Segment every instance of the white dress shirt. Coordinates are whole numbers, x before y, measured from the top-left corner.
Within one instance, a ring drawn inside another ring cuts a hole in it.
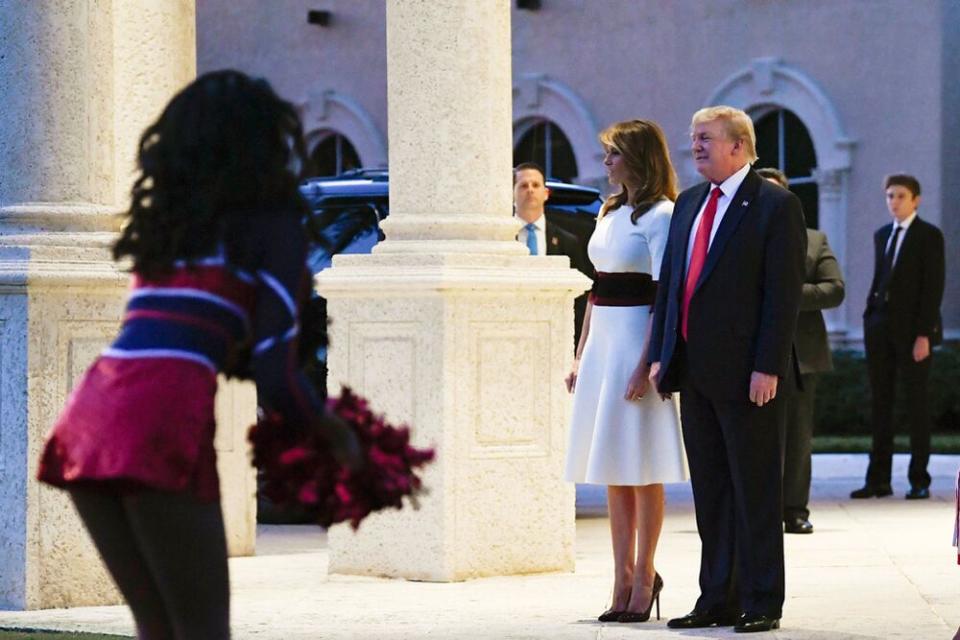
[[[902,230],[897,239],[897,244],[894,250],[894,253],[892,265],[895,265],[901,248],[909,226],[917,216],[917,210],[900,223],[895,220],[885,245],[884,256],[889,251],[890,243],[895,233],[897,226],[899,226]]]
[[[686,257],[686,266],[688,270],[696,237],[706,206],[710,199],[709,195],[717,185],[723,193],[717,201],[717,210],[709,237],[708,252],[718,229],[728,208],[750,169],[749,162],[719,185],[711,183],[708,194],[695,219],[689,236]]]
[[[547,245],[545,231],[545,216],[542,215],[532,223],[535,228],[535,232],[537,247],[537,256],[546,255],[546,249]],[[528,230],[524,227],[527,223],[521,218],[517,217],[522,225],[517,236],[517,240],[526,247],[527,243]]]

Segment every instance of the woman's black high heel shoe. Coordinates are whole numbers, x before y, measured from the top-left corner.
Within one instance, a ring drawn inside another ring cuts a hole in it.
[[[619,610],[615,610],[611,608],[604,612],[598,617],[598,621],[603,622],[612,622],[619,621],[620,617],[627,611]]]
[[[630,623],[645,622],[649,620],[655,602],[656,603],[657,615],[657,620],[660,621],[660,614],[659,597],[664,585],[663,581],[659,573],[656,573],[652,589],[651,598],[648,608],[643,612],[623,611],[616,620],[621,623]]]
[[[612,605],[611,608],[602,613],[598,618],[598,621],[603,622],[615,622],[619,621],[620,616],[627,612],[625,609],[621,610],[615,610]],[[629,602],[629,595],[628,600]]]

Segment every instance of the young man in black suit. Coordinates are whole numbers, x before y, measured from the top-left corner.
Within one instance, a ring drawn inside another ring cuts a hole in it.
[[[784,399],[788,385],[794,384],[793,343],[804,275],[806,233],[800,202],[793,194],[760,178],[749,164],[756,160],[754,127],[746,112],[729,107],[712,107],[698,111],[692,119],[692,150],[698,170],[708,181],[686,190],[677,198],[660,274],[649,351],[651,378],[661,393],[679,391],[684,441],[689,461],[698,529],[702,544],[699,598],[691,614],[668,621],[668,627],[681,629],[734,624],[739,632],[762,631],[778,628],[784,599],[781,450],[784,434]]]
[[[575,235],[550,222],[545,213],[546,204],[549,198],[549,190],[546,186],[543,169],[537,164],[532,162],[525,162],[514,168],[514,203],[516,216],[524,223],[516,239],[526,246],[532,255],[565,255],[569,257],[572,267],[580,271],[592,279],[594,275],[592,265],[586,255],[586,247]],[[588,293],[575,298],[575,344],[577,344],[584,316]]]
[[[897,174],[886,177],[885,188],[887,207],[894,220],[874,233],[875,270],[864,314],[864,339],[872,399],[873,442],[865,486],[851,493],[851,498],[885,497],[892,494],[891,471],[893,448],[893,412],[897,377],[901,378],[904,384],[910,433],[911,458],[908,475],[911,487],[906,495],[907,499],[929,499],[930,476],[927,471],[930,449],[930,425],[927,402],[927,386],[933,346],[942,341],[941,304],[945,279],[944,238],[939,228],[916,216],[921,199],[919,181],[911,175]]]

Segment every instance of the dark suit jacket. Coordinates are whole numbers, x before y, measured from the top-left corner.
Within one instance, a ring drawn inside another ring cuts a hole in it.
[[[566,255],[570,258],[571,266],[591,278],[594,276],[593,268],[586,254],[586,249],[580,242],[575,235],[565,230],[558,225],[551,223],[549,219],[546,219],[545,229],[546,251],[548,255]]]
[[[660,274],[648,360],[660,362],[659,391],[680,391],[683,365],[690,380],[704,395],[716,399],[748,401],[750,376],[753,370],[784,377],[793,366],[792,349],[802,288],[806,237],[801,204],[795,195],[765,180],[750,170],[727,210],[713,240],[691,301],[688,321],[689,339],[684,356],[678,353],[682,300],[686,267],[687,242],[695,218],[711,187],[705,182],[684,191],[677,198]]]
[[[572,267],[580,271],[592,279],[594,275],[594,269],[587,256],[586,248],[575,235],[563,229],[559,225],[551,223],[549,219],[546,219],[545,231],[546,251],[548,255],[565,255],[569,257]],[[578,344],[589,294],[585,293],[574,299],[574,349]]]
[[[893,268],[884,304],[884,292],[878,291],[878,273],[893,226],[892,222],[880,228],[874,235],[875,253],[874,274],[864,316],[866,330],[883,318],[888,322],[891,335],[896,339],[911,343],[919,336],[927,336],[933,345],[942,342],[942,323],[940,313],[945,277],[944,240],[941,230],[917,216],[907,230]]]
[[[822,310],[837,307],[842,303],[845,295],[844,280],[838,263],[829,246],[826,235],[820,231],[807,229],[807,250],[805,266],[805,277],[803,286],[795,341],[800,372],[804,374],[828,371],[833,369],[832,357]]]

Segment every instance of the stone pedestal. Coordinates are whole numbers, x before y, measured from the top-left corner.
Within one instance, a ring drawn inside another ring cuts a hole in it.
[[[409,422],[417,445],[436,447],[438,457],[423,476],[429,494],[421,498],[422,509],[385,512],[368,518],[356,534],[344,525],[330,530],[330,571],[444,581],[491,575],[574,569],[574,487],[561,481],[568,399],[563,382],[573,351],[573,299],[590,284],[561,257],[530,257],[515,238],[519,225],[511,216],[511,108],[509,0],[446,0],[430,3],[387,1],[391,218],[383,225],[387,238],[370,256],[338,256],[317,281],[332,320],[329,381],[332,394],[340,383],[350,384],[393,422]]]
[[[41,608],[116,603],[119,598],[65,493],[36,483],[37,461],[47,432],[80,375],[118,330],[128,278],[115,267],[109,254],[131,186],[135,152],[140,133],[175,92],[192,79],[195,72],[193,0],[106,2],[39,0],[31,2],[0,1],[0,41],[5,55],[0,58],[0,83],[5,91],[0,113],[5,125],[0,130],[0,608]],[[217,436],[230,550],[237,555],[253,553],[255,477],[248,464],[243,430],[253,419],[255,400],[249,386],[230,386],[217,402],[221,428]]]

